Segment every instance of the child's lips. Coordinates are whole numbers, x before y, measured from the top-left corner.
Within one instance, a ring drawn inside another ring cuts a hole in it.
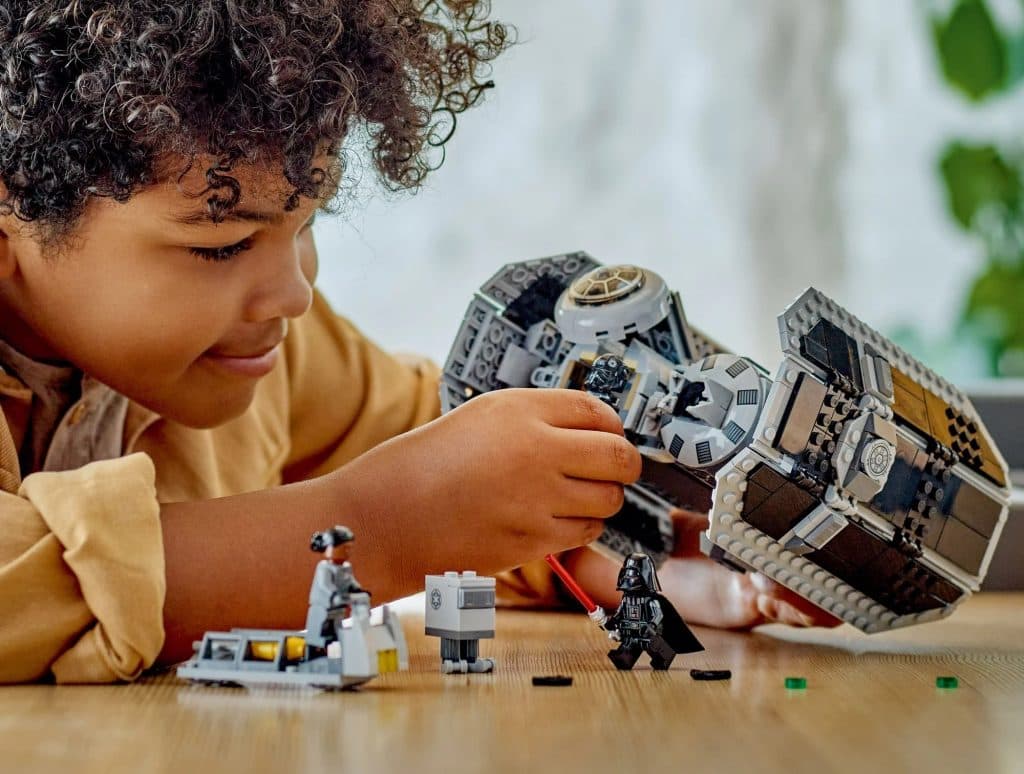
[[[270,349],[260,354],[248,356],[226,355],[210,351],[204,354],[203,358],[213,363],[219,368],[235,375],[251,378],[259,378],[268,374],[276,365],[280,351],[280,346],[276,345]]]

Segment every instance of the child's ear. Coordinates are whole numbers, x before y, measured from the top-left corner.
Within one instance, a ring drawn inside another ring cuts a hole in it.
[[[15,216],[11,214],[5,214],[0,207],[0,280],[7,279],[13,275],[17,265],[17,261],[12,236],[16,233]],[[7,189],[0,181],[0,204],[7,200]]]
[[[8,229],[7,216],[0,215],[0,280],[8,279],[13,275],[16,268],[17,262],[15,256],[15,252]]]

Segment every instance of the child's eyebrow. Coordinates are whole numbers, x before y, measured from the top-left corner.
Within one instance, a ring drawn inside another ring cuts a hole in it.
[[[236,208],[222,215],[219,221],[214,221],[210,213],[206,210],[179,214],[172,216],[173,222],[186,225],[209,225],[218,222],[247,222],[268,223],[274,225],[280,223],[283,218],[283,214],[279,212],[264,212],[240,208]]]

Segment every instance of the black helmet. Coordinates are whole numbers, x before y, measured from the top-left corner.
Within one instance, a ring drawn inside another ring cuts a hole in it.
[[[628,592],[660,592],[661,588],[658,581],[653,560],[646,554],[635,552],[626,558],[619,573],[616,587],[618,591]]]
[[[329,529],[314,533],[311,538],[310,547],[312,551],[319,553],[323,553],[328,546],[338,546],[350,542],[354,540],[354,533],[347,526],[337,525]]]

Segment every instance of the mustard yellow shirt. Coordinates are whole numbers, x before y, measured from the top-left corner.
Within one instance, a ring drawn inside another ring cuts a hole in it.
[[[241,417],[214,429],[193,429],[171,422],[130,401],[125,411],[114,412],[110,389],[85,377],[80,399],[66,412],[53,435],[46,459],[59,459],[78,468],[36,471],[22,478],[18,456],[33,398],[32,391],[10,373],[0,373],[0,656],[0,683],[31,681],[51,676],[59,682],[105,682],[133,679],[154,662],[162,647],[165,573],[159,514],[159,504],[222,497],[315,477],[335,469],[384,440],[429,421],[439,414],[438,369],[425,361],[399,358],[381,351],[316,295],[310,312],[291,324],[277,368],[260,382],[250,408]],[[503,603],[548,604],[557,598],[543,563],[503,576]],[[108,433],[111,416],[121,425],[119,455],[115,434],[112,453],[102,453],[94,438]]]

